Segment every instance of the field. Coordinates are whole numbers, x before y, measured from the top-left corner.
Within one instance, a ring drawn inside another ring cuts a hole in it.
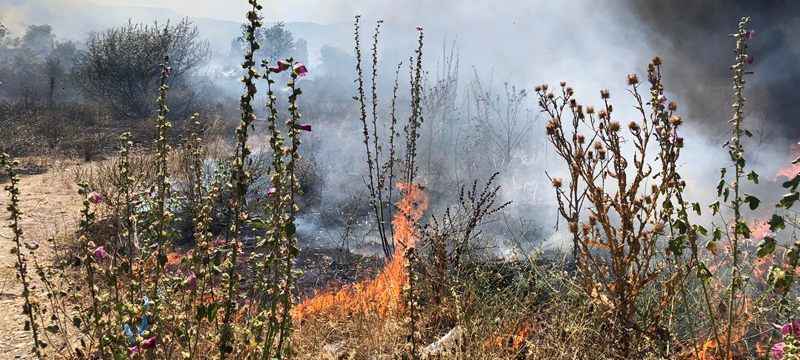
[[[698,72],[669,52],[606,80],[615,86],[592,93],[590,80],[497,87],[485,65],[473,65],[465,85],[456,41],[431,50],[425,25],[399,31],[387,22],[353,18],[351,52],[297,38],[284,22],[266,23],[267,4],[250,0],[228,56],[218,54],[189,17],[177,22],[146,24],[133,21],[90,34],[84,42],[63,41],[49,25],[30,25],[19,36],[0,23],[0,178],[4,226],[0,238],[0,358],[151,359],[800,359],[799,227],[800,149],[793,126],[763,110],[785,104],[783,95],[760,96],[781,81],[756,59],[757,42],[776,33],[754,28],[750,17],[730,18],[726,59],[714,59],[713,66],[727,68],[725,96],[684,81]],[[728,122],[714,125],[697,119],[698,109],[708,109]],[[310,49],[323,59],[312,63]],[[727,105],[710,106],[718,98]]]

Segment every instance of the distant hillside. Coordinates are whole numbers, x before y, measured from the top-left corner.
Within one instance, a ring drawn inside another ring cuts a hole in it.
[[[18,36],[28,24],[49,24],[60,38],[79,41],[84,41],[91,32],[96,32],[131,21],[150,23],[154,21],[161,23],[182,19],[185,15],[170,9],[162,8],[98,5],[85,1],[66,1],[69,5],[52,6],[52,0],[0,0],[0,22],[9,25]],[[288,29],[298,36],[307,40],[311,57],[310,62],[315,63],[320,46],[329,45],[345,48],[351,47],[351,39],[352,25],[343,23],[327,25],[305,22],[286,23]],[[213,50],[223,54],[229,51],[231,40],[240,34],[240,24],[234,21],[205,18],[190,17],[198,27],[202,37],[208,40]]]

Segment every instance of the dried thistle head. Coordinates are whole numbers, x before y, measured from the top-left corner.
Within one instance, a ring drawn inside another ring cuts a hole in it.
[[[606,119],[608,117],[608,113],[604,110],[600,110],[598,113],[598,117],[601,119]]]
[[[652,60],[652,64],[656,66],[660,66],[662,63],[662,61],[659,56],[655,56]]]
[[[603,148],[603,147],[602,143],[598,140],[593,143],[594,150],[602,150]]]
[[[672,115],[669,120],[671,125],[675,126],[676,127],[677,127],[683,124],[682,117],[679,115]]]
[[[573,221],[570,221],[568,224],[568,228],[570,233],[574,233],[573,234],[577,232],[577,223]]]
[[[668,104],[668,109],[671,111],[676,111],[678,107],[677,103],[673,101],[670,101]]]
[[[600,91],[601,97],[603,99],[609,99],[610,97],[610,91],[608,89],[604,89]]]
[[[628,86],[629,85],[635,85],[639,83],[638,76],[635,74],[629,74],[627,77]]]
[[[592,114],[594,113],[594,107],[592,106],[587,106],[586,111],[586,113],[591,115]]]
[[[619,122],[615,121],[611,121],[608,126],[610,132],[617,132],[620,130],[621,126],[621,125]]]
[[[563,184],[563,179],[559,177],[554,177],[556,178],[553,178],[551,182],[552,182],[553,187],[557,188],[561,188]]]
[[[580,144],[586,143],[585,142],[585,136],[581,134],[578,134],[576,137],[576,141]]]
[[[582,231],[584,235],[588,235],[589,234],[591,230],[591,226],[588,224],[584,223],[582,226]]]
[[[640,126],[637,122],[633,121],[631,121],[628,126],[630,130],[634,132],[638,132],[640,130]]]

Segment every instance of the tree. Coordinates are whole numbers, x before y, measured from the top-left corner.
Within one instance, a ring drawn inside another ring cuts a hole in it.
[[[307,55],[307,44],[304,39],[300,39],[295,42],[293,35],[285,26],[284,22],[277,22],[271,26],[266,28],[261,28],[255,33],[256,40],[262,47],[255,52],[258,64],[262,60],[266,60],[273,64],[280,60],[293,56]],[[247,44],[245,37],[246,27],[243,25],[242,30],[243,35],[235,39],[232,48],[232,54],[239,54],[243,51],[246,51]]]
[[[25,33],[22,38],[22,46],[32,51],[34,55],[40,58],[44,58],[48,56],[55,47],[55,36],[52,31],[52,26],[44,24],[46,25],[29,25],[27,28]]]
[[[172,71],[170,79],[172,87],[178,87],[178,93],[188,90],[185,77],[207,61],[210,53],[207,42],[200,40],[198,28],[188,19],[184,19],[174,26],[168,24],[161,26],[157,23],[150,25],[129,23],[124,26],[107,30],[103,33],[91,35],[87,42],[87,50],[78,63],[74,72],[77,80],[83,89],[90,95],[105,101],[119,114],[132,118],[142,118],[150,116],[153,112],[160,71],[159,65],[165,56],[169,56]]]
[[[9,29],[4,25],[2,24],[0,24],[0,43],[4,42],[6,38],[10,33]]]

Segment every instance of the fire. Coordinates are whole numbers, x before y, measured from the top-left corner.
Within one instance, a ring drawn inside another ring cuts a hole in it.
[[[291,311],[294,319],[303,319],[316,314],[340,315],[369,314],[377,315],[381,317],[402,312],[404,307],[403,294],[403,288],[408,282],[408,277],[406,271],[406,260],[403,254],[405,250],[416,246],[417,236],[415,225],[423,215],[428,205],[428,196],[418,185],[406,183],[400,183],[396,186],[405,196],[397,205],[398,210],[393,219],[395,252],[393,257],[387,264],[383,271],[373,279],[368,279],[354,285],[346,286],[338,290],[324,293],[317,293],[311,298],[302,302]]]
[[[774,178],[776,181],[779,177],[783,177],[787,179],[792,179],[798,174],[800,174],[800,162],[794,164],[790,164],[778,170]],[[791,146],[791,160],[799,159],[800,155],[800,144],[796,144]]]

